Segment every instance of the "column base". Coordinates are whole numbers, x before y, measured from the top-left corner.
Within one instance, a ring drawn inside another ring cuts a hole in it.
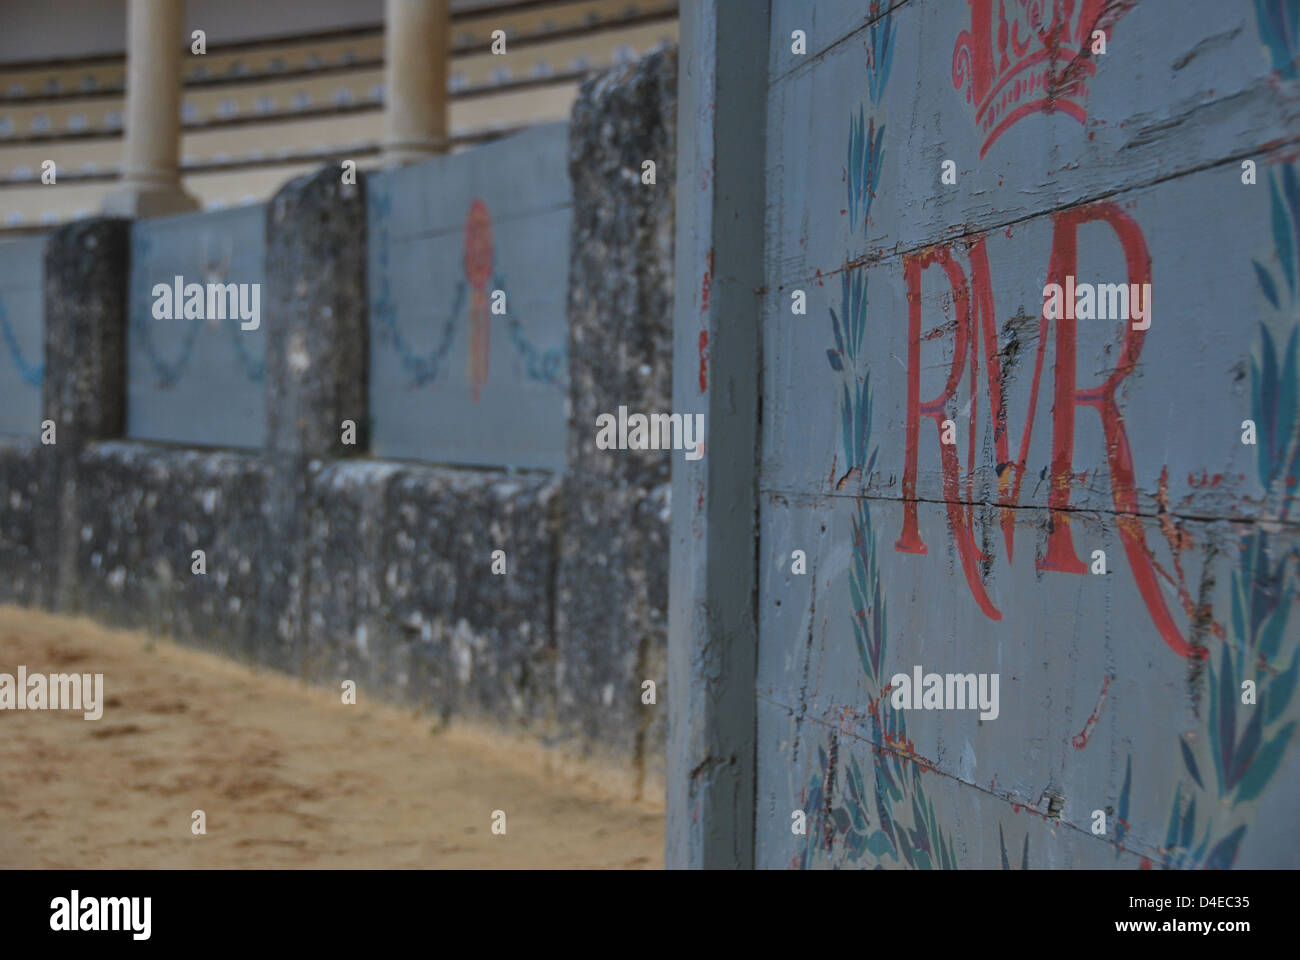
[[[124,184],[106,196],[103,205],[103,214],[132,218],[142,218],[194,211],[200,208],[198,200],[178,186],[167,186]]]
[[[446,139],[417,142],[386,143],[383,150],[381,163],[383,167],[403,166],[428,160],[449,153],[450,142]]]

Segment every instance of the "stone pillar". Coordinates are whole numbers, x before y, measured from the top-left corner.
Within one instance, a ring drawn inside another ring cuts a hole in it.
[[[101,219],[74,222],[52,232],[45,252],[45,372],[43,386],[43,418],[55,422],[55,444],[39,446],[42,499],[37,541],[45,603],[57,610],[75,612],[79,605],[75,594],[81,453],[88,443],[122,436],[125,421],[127,290],[129,251],[129,224],[125,220]]]
[[[445,152],[447,148],[447,62],[450,43],[449,0],[386,0],[385,50],[386,98],[384,145],[384,162],[390,166],[419,161]]]
[[[338,457],[363,452],[368,448],[368,291],[366,283],[366,246],[367,220],[362,176],[355,185],[343,183],[339,166],[330,164],[314,174],[293,179],[273,197],[267,208],[266,243],[266,355],[267,449],[277,452],[312,457]],[[357,425],[357,444],[341,445],[341,422],[349,418]]]
[[[181,188],[179,172],[180,139],[181,63],[184,45],[184,0],[130,0],[128,16],[126,114],[124,158],[121,185],[105,198],[104,212],[129,217],[162,215],[197,209],[197,201]]]
[[[265,455],[271,468],[264,507],[268,549],[263,560],[276,608],[274,648],[268,645],[261,658],[280,669],[297,674],[308,668],[307,599],[310,595],[312,571],[308,557],[310,535],[316,520],[312,486],[323,459],[366,453],[368,449],[368,293],[366,283],[366,214],[363,176],[354,184],[343,184],[340,166],[331,165],[287,183],[267,205],[265,290],[267,442]],[[344,420],[356,423],[356,445],[344,445],[341,438]]]
[[[564,479],[561,551],[556,602],[556,637],[562,681],[558,690],[557,726],[561,737],[591,745],[610,762],[631,760],[640,792],[662,789],[669,689],[666,683],[670,470],[680,452],[661,450],[602,451],[595,448],[596,417],[625,405],[634,412],[672,412],[672,324],[677,52],[669,49],[586,81],[576,98],[569,130],[569,169],[574,193],[568,302],[570,405],[567,472]],[[631,184],[623,174],[630,166],[639,172],[643,159],[656,162],[656,185]],[[656,683],[656,704],[642,703],[643,682]]]

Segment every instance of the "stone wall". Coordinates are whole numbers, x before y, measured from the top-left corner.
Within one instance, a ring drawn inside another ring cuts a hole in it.
[[[676,172],[676,50],[656,53],[637,64],[590,80],[583,86],[571,120],[569,160],[575,206],[569,298],[570,425],[557,610],[560,665],[560,727],[573,736],[614,751],[650,757],[649,771],[661,775],[667,716],[664,711],[642,703],[642,683],[654,680],[661,701],[665,676],[670,451],[597,451],[595,421],[600,413],[616,414],[620,404],[641,412],[672,411],[672,349],[673,221]],[[656,184],[641,183],[643,161],[656,163]]]
[[[595,413],[629,407],[670,410],[670,324],[676,57],[665,52],[586,84],[574,113],[569,164],[574,200],[569,306],[571,385],[567,472],[472,469],[372,459],[369,454],[366,182],[343,186],[333,165],[288,183],[266,207],[265,307],[267,444],[264,449],[199,449],[125,438],[129,223],[94,219],[60,228],[48,238],[45,261],[45,416],[56,422],[56,442],[0,437],[0,600],[41,606],[163,635],[331,686],[354,679],[359,693],[530,733],[558,746],[626,765],[641,784],[663,771],[660,707],[641,703],[642,680],[663,681],[668,455],[593,450]],[[657,185],[639,184],[642,158],[658,162]],[[357,424],[357,445],[340,443],[343,420]],[[492,553],[505,553],[506,574],[492,573]],[[207,572],[194,572],[199,549]]]

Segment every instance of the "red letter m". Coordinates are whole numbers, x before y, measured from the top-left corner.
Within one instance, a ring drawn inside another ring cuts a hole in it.
[[[979,237],[968,246],[974,295],[948,244],[905,257],[904,267],[909,309],[903,528],[894,548],[900,552],[927,554],[917,523],[917,468],[921,417],[929,417],[938,430],[961,383],[969,357],[972,426],[977,423],[978,376],[981,338],[999,475],[999,504],[1008,560],[1012,560],[1015,513],[1025,469],[1051,322],[1056,328],[1049,532],[1046,552],[1039,569],[1082,574],[1088,569],[1076,553],[1070,529],[1070,505],[1076,411],[1083,406],[1097,411],[1103,427],[1116,522],[1138,589],[1160,634],[1172,649],[1185,657],[1194,654],[1174,622],[1159,588],[1156,570],[1137,511],[1133,458],[1116,396],[1119,385],[1135,368],[1146,332],[1126,324],[1120,359],[1107,380],[1083,389],[1076,384],[1076,321],[1071,317],[1052,320],[1040,315],[1039,339],[1027,415],[1017,457],[1013,462],[1007,430],[991,280],[984,240]],[[1056,214],[1047,282],[1065,285],[1065,277],[1075,275],[1078,261],[1077,234],[1081,224],[1100,220],[1115,230],[1126,258],[1129,283],[1150,283],[1151,261],[1139,226],[1112,203],[1098,203]],[[921,274],[930,265],[942,266],[951,287],[956,315],[954,355],[945,386],[938,396],[923,403],[920,398]],[[972,500],[976,429],[969,430],[967,488],[963,499],[957,446],[939,443],[944,497],[963,572],[979,608],[991,619],[1001,620],[1001,614],[988,595],[977,566],[981,557],[974,538]]]

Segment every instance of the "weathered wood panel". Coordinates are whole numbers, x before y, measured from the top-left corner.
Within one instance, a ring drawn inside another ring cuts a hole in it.
[[[21,436],[37,436],[41,418],[44,351],[43,238],[31,238],[0,243],[0,396],[5,400],[0,406],[0,433]]]
[[[565,464],[566,314],[571,188],[566,167],[567,125],[557,123],[462,153],[370,176],[368,184],[372,448],[377,456],[473,465],[560,469]],[[495,291],[503,292],[502,306],[494,310]]]
[[[1289,813],[1300,779],[1296,726],[1300,719],[1300,526],[1291,515],[1300,481],[1300,108],[1292,1],[1234,5],[1137,3],[910,0],[863,15],[846,6],[774,13],[767,125],[767,207],[759,573],[757,863],[766,866],[1300,866],[1300,833]],[[1046,285],[1150,284],[1151,318],[1060,316],[1044,309]],[[905,702],[914,667],[927,674],[998,678],[997,716],[938,700]],[[809,29],[808,57],[789,53],[793,28]],[[1106,32],[1107,53],[1092,53],[1092,30]],[[942,161],[952,159],[955,183],[942,183]]]
[[[264,382],[266,317],[261,315],[265,251],[265,207],[256,206],[138,221],[132,224],[127,370],[127,433],[131,438],[208,446],[262,447],[266,437]],[[207,285],[243,284],[249,308],[256,287],[259,326],[235,316],[208,316]],[[155,316],[155,285],[175,286],[176,278],[205,287],[203,312],[173,304],[173,320]]]

